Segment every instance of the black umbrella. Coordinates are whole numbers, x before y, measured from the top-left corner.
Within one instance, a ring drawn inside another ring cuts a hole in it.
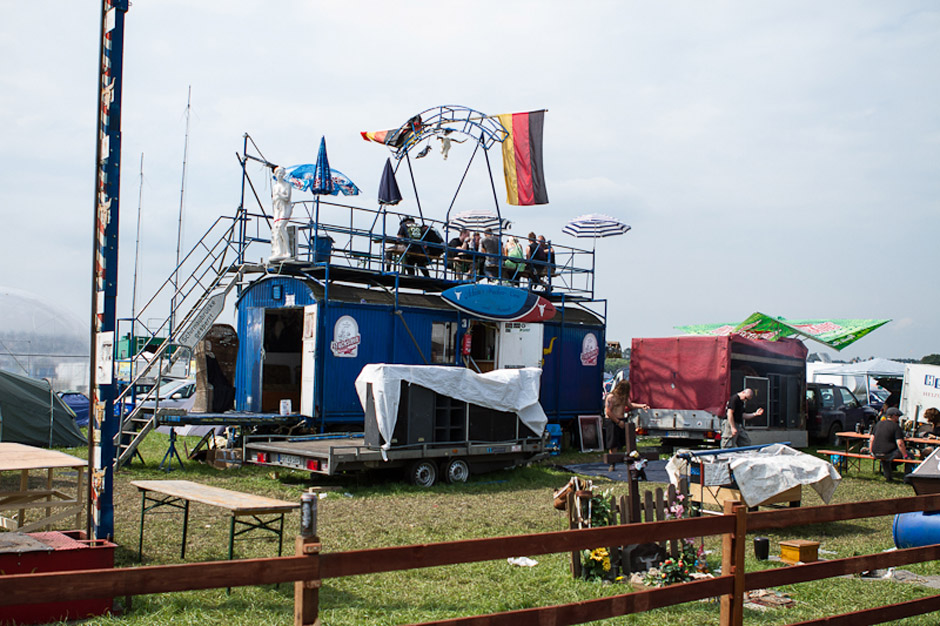
[[[400,192],[390,160],[387,158],[380,183],[378,194],[378,200],[381,205],[396,205],[402,200],[402,196]]]

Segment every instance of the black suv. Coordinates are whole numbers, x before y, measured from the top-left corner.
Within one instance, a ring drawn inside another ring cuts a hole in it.
[[[842,431],[857,431],[866,432],[877,417],[876,412],[871,407],[861,404],[848,388],[838,385],[812,382],[807,384],[806,391],[807,421],[807,430],[810,438],[836,443],[836,433]]]

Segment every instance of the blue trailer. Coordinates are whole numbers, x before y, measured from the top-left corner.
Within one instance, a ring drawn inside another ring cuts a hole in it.
[[[499,368],[542,367],[540,402],[550,421],[565,423],[579,416],[600,414],[603,356],[598,347],[606,344],[604,319],[587,308],[557,304],[555,317],[545,322],[495,322],[456,309],[438,294],[407,292],[321,282],[309,276],[265,275],[244,289],[237,303],[239,350],[236,373],[236,410],[260,413],[278,412],[284,400],[320,431],[362,427],[364,411],[352,385],[365,364],[448,365],[484,372]]]

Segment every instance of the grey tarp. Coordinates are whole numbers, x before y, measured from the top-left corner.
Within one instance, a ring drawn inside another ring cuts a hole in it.
[[[49,383],[0,370],[0,441],[46,447],[76,447],[87,442],[74,420],[73,413],[55,393],[51,392]]]

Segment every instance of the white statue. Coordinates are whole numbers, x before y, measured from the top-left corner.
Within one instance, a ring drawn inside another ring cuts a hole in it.
[[[274,217],[271,236],[272,251],[269,261],[274,262],[286,260],[292,256],[288,239],[287,228],[292,211],[291,194],[291,185],[286,179],[286,169],[278,166],[274,171],[275,177],[272,190],[272,205]]]

